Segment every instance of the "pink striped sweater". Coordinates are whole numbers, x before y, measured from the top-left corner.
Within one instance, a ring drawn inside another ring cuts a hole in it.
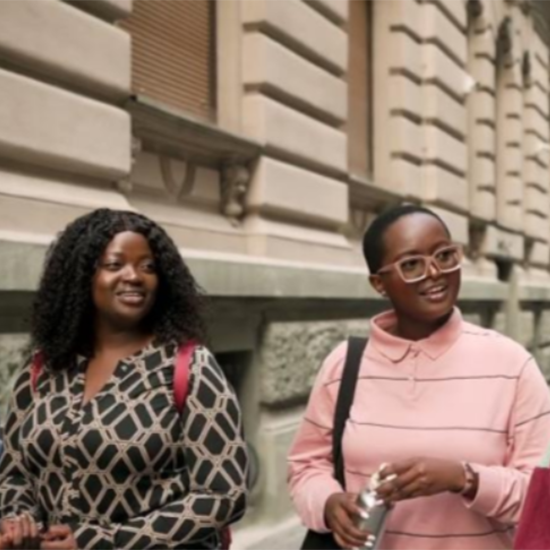
[[[548,388],[532,356],[519,344],[495,332],[465,322],[456,309],[449,321],[429,338],[417,342],[407,341],[391,335],[387,330],[396,323],[393,312],[382,313],[371,321],[371,337],[362,361],[355,398],[343,440],[347,490],[354,492],[360,490],[380,464],[420,456],[428,456],[470,462],[479,475],[479,491],[472,502],[450,493],[399,502],[391,515],[381,547],[385,549],[489,549],[512,548],[513,527],[518,520],[530,473],[541,457],[550,439],[550,400]],[[347,347],[344,342],[327,357],[315,383],[306,411],[289,455],[289,481],[292,498],[305,526],[325,532],[324,507],[327,499],[332,493],[343,490],[332,476],[331,443],[332,418]]]

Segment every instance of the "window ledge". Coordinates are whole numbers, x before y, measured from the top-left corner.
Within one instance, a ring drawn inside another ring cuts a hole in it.
[[[126,106],[132,117],[133,134],[141,143],[141,148],[151,152],[209,167],[218,168],[231,164],[246,165],[260,155],[262,147],[259,143],[221,129],[213,124],[201,120],[183,112],[147,97],[139,95],[131,99]]]

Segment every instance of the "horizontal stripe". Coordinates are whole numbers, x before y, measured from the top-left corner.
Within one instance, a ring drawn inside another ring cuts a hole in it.
[[[366,473],[358,472],[346,469],[345,468],[345,472],[352,475],[356,475],[357,476],[370,478],[373,474],[371,473]]]
[[[476,380],[490,380],[494,379],[517,380],[521,377],[518,375],[514,376],[502,374],[496,374],[494,375],[461,376],[434,378],[423,378],[413,377],[414,382],[440,382],[453,381]],[[357,380],[382,380],[402,382],[405,381],[411,381],[411,376],[396,377],[374,376],[367,375],[369,376],[359,376]],[[324,385],[325,387],[341,381],[341,377],[327,382]]]
[[[546,416],[550,414],[550,411],[546,411],[526,420],[520,422],[516,424],[515,425],[516,428],[520,426],[522,426],[529,423]]]
[[[503,434],[507,433],[507,430],[499,430],[491,428],[475,427],[449,426],[443,426],[439,427],[435,426],[425,427],[411,426],[391,425],[357,421],[350,418],[350,422],[357,425],[364,425],[382,428],[406,430],[425,431],[479,431]]]
[[[304,417],[304,420],[313,425],[315,425],[315,426],[325,430],[332,431],[332,426],[328,427],[320,424],[315,421],[310,419],[306,417]]]
[[[486,532],[472,533],[464,533],[442,534],[426,534],[397,531],[388,530],[384,533],[391,535],[421,538],[437,539],[454,538],[458,537],[462,538],[483,537],[498,534],[503,534],[513,530],[513,527],[505,527],[501,529],[495,529]]]

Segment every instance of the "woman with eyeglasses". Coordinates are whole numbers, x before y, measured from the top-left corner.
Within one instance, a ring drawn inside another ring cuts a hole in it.
[[[550,402],[548,388],[533,357],[521,346],[503,335],[464,321],[456,304],[461,278],[462,248],[453,242],[448,227],[434,212],[412,204],[391,209],[375,219],[364,236],[363,247],[372,287],[391,302],[392,309],[371,319],[370,339],[362,357],[354,399],[341,443],[345,470],[345,489],[335,480],[331,450],[334,409],[348,344],[341,344],[326,359],[317,378],[289,457],[289,481],[292,498],[304,524],[314,532],[332,532],[338,545],[347,548],[373,545],[372,537],[354,527],[355,497],[381,465],[383,482],[378,491],[380,498],[394,505],[378,548],[389,549],[491,549],[512,548],[513,529],[517,522],[531,472],[544,452],[550,430]]]

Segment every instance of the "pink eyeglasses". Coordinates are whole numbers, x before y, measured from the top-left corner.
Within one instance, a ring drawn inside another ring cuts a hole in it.
[[[432,255],[415,255],[404,258],[381,268],[376,274],[382,274],[391,271],[395,268],[405,283],[415,283],[427,278],[430,266],[433,262],[440,273],[450,273],[459,270],[461,266],[463,254],[462,248],[459,244],[454,244],[437,249]]]

